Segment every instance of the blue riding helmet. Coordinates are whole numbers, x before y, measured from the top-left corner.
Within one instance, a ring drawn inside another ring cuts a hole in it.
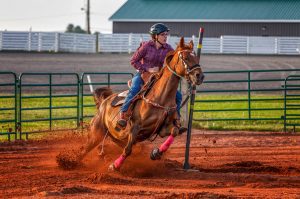
[[[149,32],[151,35],[157,35],[163,32],[170,31],[170,30],[167,26],[162,23],[157,23],[153,25],[152,25]]]

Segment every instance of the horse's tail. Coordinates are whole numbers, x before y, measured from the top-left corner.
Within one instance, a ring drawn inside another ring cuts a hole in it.
[[[102,88],[97,88],[93,93],[94,100],[96,105],[97,110],[98,110],[103,100],[107,98],[109,96],[113,94],[112,89],[111,89],[107,87],[100,87]]]

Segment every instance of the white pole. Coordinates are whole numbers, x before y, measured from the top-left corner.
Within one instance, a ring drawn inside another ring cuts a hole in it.
[[[87,79],[89,84],[91,94],[92,93],[93,93],[94,90],[93,87],[91,80],[90,75],[87,75]]]

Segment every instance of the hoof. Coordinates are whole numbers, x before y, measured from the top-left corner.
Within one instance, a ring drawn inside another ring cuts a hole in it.
[[[119,169],[114,166],[114,163],[113,163],[109,165],[108,170],[110,172],[116,172],[117,171],[118,173]]]
[[[153,160],[157,160],[161,159],[162,153],[158,150],[160,149],[157,148],[153,149],[150,155],[150,158]]]
[[[183,134],[183,133],[187,132],[188,129],[184,127],[180,127],[179,130],[179,135]]]

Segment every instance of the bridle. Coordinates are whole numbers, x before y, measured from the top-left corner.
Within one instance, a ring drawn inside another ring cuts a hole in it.
[[[178,60],[174,67],[176,70],[176,66],[180,63],[178,62],[181,61],[183,66],[184,66],[186,70],[184,71],[186,71],[184,76],[180,76],[175,70],[171,69],[169,65],[166,62],[166,65],[169,71],[172,72],[172,73],[180,78],[186,77],[184,78],[186,79],[188,83],[192,83],[191,82],[190,76],[189,76],[191,72],[197,69],[201,69],[201,66],[199,64],[195,64],[192,66],[188,66],[188,65],[184,59],[183,60],[183,56],[182,53],[185,52],[193,53],[196,56],[194,51],[188,50],[177,51],[179,59]]]

